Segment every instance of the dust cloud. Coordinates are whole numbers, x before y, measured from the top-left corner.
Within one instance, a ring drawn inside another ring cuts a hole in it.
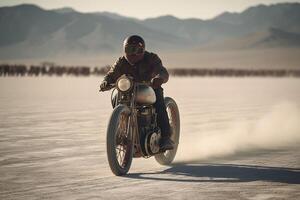
[[[250,121],[236,121],[231,124],[228,129],[213,131],[211,131],[207,134],[203,134],[199,135],[195,134],[185,135],[182,132],[178,151],[176,161],[180,163],[185,162],[206,160],[211,158],[228,156],[242,152],[264,149],[275,149],[300,144],[300,109],[298,105],[289,102],[285,102],[272,107],[270,111],[257,120],[249,122]]]

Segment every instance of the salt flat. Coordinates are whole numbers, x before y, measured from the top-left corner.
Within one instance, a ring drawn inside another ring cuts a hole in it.
[[[300,153],[299,149],[300,139],[300,79],[286,78],[181,78],[171,77],[170,81],[165,87],[165,95],[173,97],[178,103],[181,116],[181,137],[178,155],[173,166],[160,166],[152,159],[135,159],[128,176],[116,177],[111,173],[106,159],[105,144],[106,125],[111,112],[110,93],[98,93],[98,86],[102,77],[77,78],[67,77],[60,78],[48,77],[30,78],[0,78],[0,199],[117,199],[121,198],[138,199],[263,199],[300,199]]]

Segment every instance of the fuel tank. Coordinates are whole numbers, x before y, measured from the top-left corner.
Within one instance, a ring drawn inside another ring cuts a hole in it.
[[[156,101],[156,96],[154,91],[153,88],[147,85],[138,85],[137,88],[136,101],[138,104],[145,105],[150,105],[155,103]]]

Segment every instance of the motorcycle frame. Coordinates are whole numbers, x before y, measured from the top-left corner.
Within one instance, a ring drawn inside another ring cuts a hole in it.
[[[143,157],[148,158],[149,156],[144,154],[141,148],[140,138],[139,129],[137,118],[137,112],[138,112],[135,100],[136,98],[137,90],[139,83],[134,83],[133,81],[132,93],[129,105],[128,104],[124,104],[122,105],[129,107],[129,108],[130,112],[129,113],[129,117],[127,131],[128,131],[127,135],[130,135],[131,138],[130,138],[133,143],[133,147],[132,145],[133,151],[133,157]],[[118,103],[122,103],[118,96]],[[119,91],[121,94],[125,92]]]

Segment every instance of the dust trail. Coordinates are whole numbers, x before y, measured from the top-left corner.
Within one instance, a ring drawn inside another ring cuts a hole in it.
[[[176,162],[181,162],[202,160],[214,157],[218,157],[230,155],[243,151],[249,151],[259,149],[274,149],[284,147],[291,145],[295,145],[300,143],[300,108],[296,104],[288,103],[283,103],[273,107],[270,112],[263,116],[258,120],[254,122],[240,121],[235,122],[226,130],[218,130],[205,135],[201,135],[194,134],[186,135],[182,134],[178,151]]]

